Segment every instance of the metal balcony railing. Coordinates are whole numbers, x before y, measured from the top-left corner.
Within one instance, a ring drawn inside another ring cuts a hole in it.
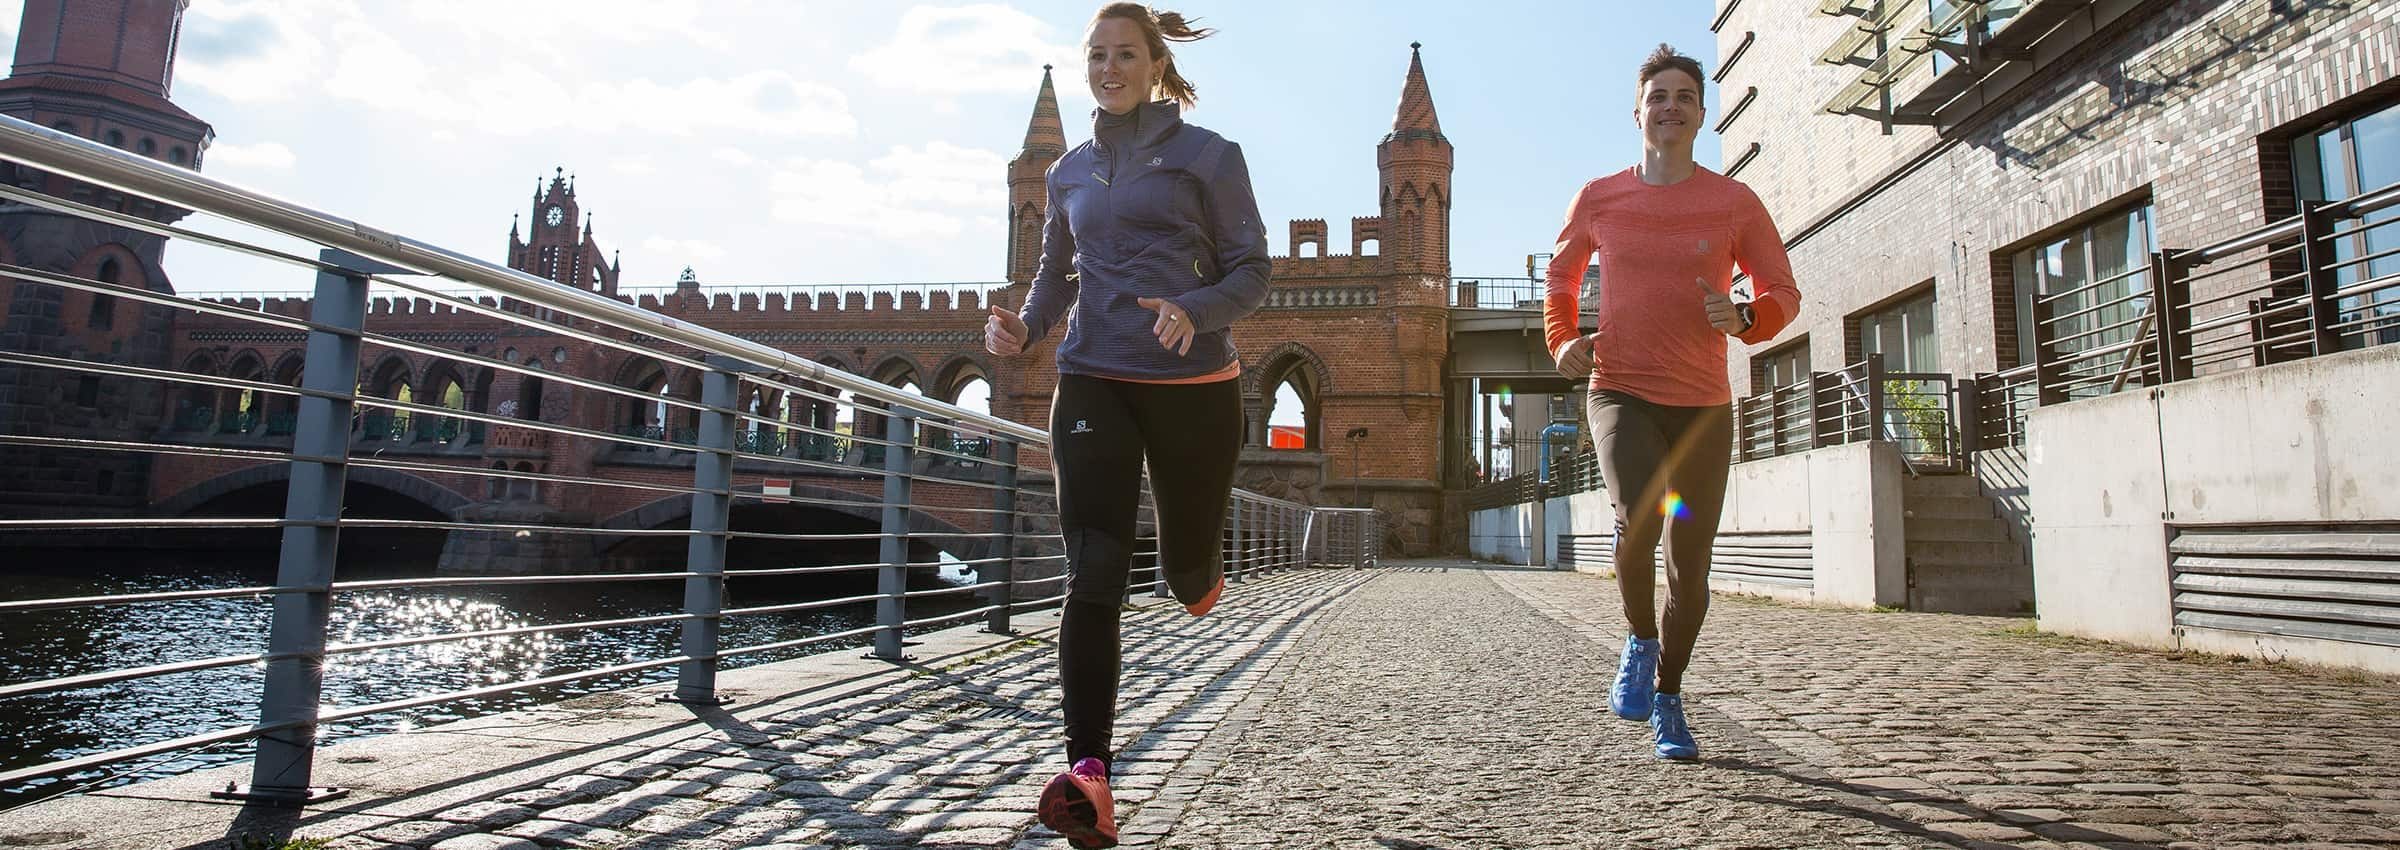
[[[2296,215],[2203,248],[2155,251],[2146,265],[2034,300],[2035,363],[1973,378],[1973,443],[1987,447],[2023,444],[2025,419],[2032,408],[2400,341],[2400,249],[2377,248],[2400,236],[2400,185],[2336,202],[2310,202]]]

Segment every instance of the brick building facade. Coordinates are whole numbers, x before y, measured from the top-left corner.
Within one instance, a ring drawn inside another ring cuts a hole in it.
[[[2293,149],[2400,105],[2400,6],[2378,4],[2189,0],[2081,3],[2033,2],[1958,4],[1937,0],[1852,4],[1836,15],[1801,0],[1728,0],[1718,6],[1716,79],[1726,170],[1756,190],[1782,229],[1808,304],[1798,322],[1769,345],[1749,349],[1730,363],[1737,396],[1764,392],[1769,373],[1836,370],[1876,349],[1914,369],[1972,376],[2030,363],[2029,299],[2052,292],[2046,280],[2076,280],[2078,254],[2091,275],[2115,274],[2126,256],[2205,245],[2292,215],[2299,205]],[[1944,47],[1927,45],[1944,20],[1959,21]],[[2129,298],[2147,287],[2137,269],[2123,283]],[[2314,199],[2341,199],[2351,192],[2319,190]]]

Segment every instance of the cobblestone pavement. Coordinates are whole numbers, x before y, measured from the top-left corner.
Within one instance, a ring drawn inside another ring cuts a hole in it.
[[[1687,847],[2367,848],[2400,845],[2400,688],[2384,680],[2218,659],[2193,659],[2017,633],[2012,620],[1795,608],[1743,598],[1718,598],[1687,685],[1706,762],[1690,766],[1652,761],[1647,726],[1609,717],[1604,697],[1623,629],[1612,581],[1587,574],[1417,564],[1393,566],[1328,612],[1133,825],[1161,846],[1426,848]]]
[[[1647,726],[1610,717],[1604,700],[1622,630],[1612,581],[1597,576],[1436,561],[1393,562],[1378,571],[1293,571],[1235,586],[1212,616],[1194,621],[1170,603],[1128,613],[1116,791],[1128,846],[1404,850],[1491,848],[2391,848],[2400,845],[2400,686],[2379,678],[2151,652],[2024,634],[2016,620],[1799,608],[1719,596],[1688,682],[1704,763],[1653,760]],[[268,836],[327,838],[326,850],[660,850],[942,848],[1061,850],[1066,842],[1033,823],[1034,795],[1062,762],[1052,633],[1042,631],[901,672],[874,662],[844,662],[872,673],[841,690],[749,692],[727,710],[649,705],[643,693],[599,697],[327,749],[319,763],[361,794],[354,802],[266,820]],[[243,821],[197,801],[215,777],[197,775],[0,815],[0,846],[61,850],[252,850]],[[339,774],[421,756],[411,772]],[[464,743],[483,757],[447,762]]]
[[[1048,635],[921,679],[917,685],[769,715],[719,735],[708,745],[657,751],[447,813],[439,822],[452,837],[417,834],[368,836],[441,850],[528,850],[548,846],[624,848],[628,850],[838,850],[909,847],[1009,847],[1034,832],[1033,845],[1065,847],[1064,841],[1036,824],[1033,812],[1041,784],[1064,766],[1054,644]],[[1337,571],[1287,574],[1234,586],[1218,612],[1196,621],[1171,604],[1154,604],[1126,615],[1116,788],[1121,805],[1139,807],[1278,660],[1312,615],[1370,576],[1364,572]]]

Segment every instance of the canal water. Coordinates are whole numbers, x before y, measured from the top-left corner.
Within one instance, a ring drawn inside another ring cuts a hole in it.
[[[0,700],[0,771],[246,725],[256,720],[264,667],[253,664]],[[0,685],[265,651],[273,600],[263,596],[43,611],[0,617]],[[673,655],[681,625],[670,624],[445,642],[333,657],[325,672],[323,704],[328,710],[484,686]],[[336,594],[329,639],[335,645],[422,635],[679,613],[683,607],[681,580],[493,588],[434,588]],[[192,553],[16,550],[0,554],[0,599],[17,600],[271,585],[272,553]],[[383,734],[673,679],[671,667],[361,718],[321,729],[321,741]],[[254,746],[245,740],[199,752],[159,757],[71,776],[0,788],[0,810],[63,793],[150,779],[248,760]],[[873,603],[787,614],[733,618],[724,622],[722,646],[730,648],[803,638],[873,624]],[[728,607],[786,603],[872,593],[872,570],[842,576],[731,580]],[[728,669],[869,644],[871,635],[727,660]],[[911,619],[981,607],[971,593],[909,599]],[[425,569],[344,567],[344,581],[425,576]],[[949,568],[916,576],[916,589],[965,583],[971,574]]]

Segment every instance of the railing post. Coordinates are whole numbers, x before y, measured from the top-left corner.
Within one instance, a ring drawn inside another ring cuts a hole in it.
[[[2030,300],[2035,361],[2034,368],[2034,382],[2036,389],[2036,406],[2059,404],[2067,401],[2067,392],[2063,384],[2065,380],[2064,367],[2056,349],[2052,306],[2044,294],[2037,291]],[[2021,333],[2029,329],[2020,329]]]
[[[1158,528],[1154,492],[1152,497],[1152,516],[1153,534],[1149,553],[1139,552],[1139,510],[1137,506],[1137,546],[1129,570],[1141,570],[1141,561],[1146,556],[1149,562],[1152,578],[1149,588],[1150,594],[1155,598],[1172,598],[1172,590],[1164,578],[1162,546],[1157,538]],[[1129,582],[1126,602],[1131,605],[1131,596],[1137,588]],[[1220,539],[1220,549],[1224,545]]]
[[[1293,525],[1291,508],[1287,506],[1276,506],[1274,513],[1276,526],[1275,531],[1275,542],[1271,549],[1274,567],[1278,571],[1291,568],[1290,555]]]
[[[1982,380],[1977,376],[1959,377],[1954,384],[1953,419],[1957,423],[1958,443],[1962,461],[1972,457],[1983,449],[1982,420],[1980,404]]]
[[[2325,201],[2304,201],[2300,214],[2302,225],[2302,260],[2304,268],[2312,336],[2312,355],[2322,356],[2339,351],[2340,345],[2339,335],[2334,326],[2341,320],[2337,294],[2340,287],[2338,269],[2333,268],[2337,252],[2326,242],[2334,231],[2333,204]]]
[[[2193,352],[2188,311],[2191,302],[2188,251],[2184,249],[2167,249],[2152,253],[2151,274],[2154,284],[2153,311],[2161,384],[2194,378]]]
[[[294,436],[276,585],[291,589],[275,594],[259,726],[295,725],[262,733],[254,759],[252,781],[247,789],[229,787],[210,796],[297,807],[342,797],[346,790],[311,787],[331,601],[330,585],[336,578],[339,523],[343,513],[351,425],[370,275],[412,273],[329,247],[320,252],[319,261],[331,267],[318,272],[310,319],[322,327],[307,334],[306,358],[319,366],[305,371]]]
[[[1822,389],[1827,378],[1824,372],[1809,372],[1807,401],[1808,409],[1807,417],[1810,433],[1809,448],[1821,448],[1830,444],[1827,430],[1823,425]]]
[[[1867,420],[1862,441],[1874,441],[1883,432],[1886,400],[1884,391],[1885,371],[1883,355],[1876,353],[1867,355],[1865,372]]]
[[[881,528],[881,565],[878,577],[877,624],[880,628],[875,634],[873,658],[889,661],[904,661],[903,644],[906,610],[904,594],[907,588],[908,538],[907,523],[912,504],[911,469],[915,411],[893,407],[885,416],[887,445],[884,452],[884,492]]]
[[[1005,635],[1014,634],[1011,606],[1014,602],[1014,562],[1016,547],[1016,513],[1018,489],[1017,445],[1014,441],[1001,439],[996,434],[991,439],[991,452],[996,471],[996,483],[994,532],[1000,535],[996,540],[995,562],[978,569],[978,579],[987,582],[999,582],[999,586],[991,588],[990,604],[999,606],[987,616],[986,632]]]
[[[1299,566],[1297,553],[1300,540],[1300,530],[1301,516],[1297,508],[1286,506],[1282,511],[1283,526],[1282,531],[1281,560],[1283,569],[1293,569]]]
[[[694,459],[695,468],[687,562],[685,613],[692,618],[683,622],[680,650],[690,660],[680,663],[677,686],[667,701],[699,705],[722,704],[715,691],[724,594],[726,558],[732,499],[732,472],[737,420],[729,411],[738,403],[739,379],[734,371],[742,365],[727,358],[713,356],[706,359],[709,369],[702,377],[702,405]]]

